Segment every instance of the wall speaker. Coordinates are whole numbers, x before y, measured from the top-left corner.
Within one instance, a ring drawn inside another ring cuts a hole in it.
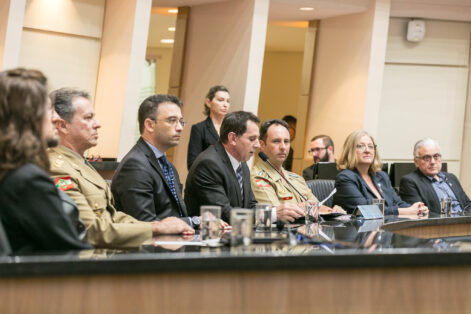
[[[419,42],[423,40],[425,35],[425,21],[423,20],[413,19],[408,22],[407,35],[407,40],[411,42]]]

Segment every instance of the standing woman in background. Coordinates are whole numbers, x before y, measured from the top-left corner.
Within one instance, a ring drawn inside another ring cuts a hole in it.
[[[198,155],[211,145],[215,144],[219,138],[219,132],[222,121],[229,110],[230,106],[230,95],[228,89],[223,86],[219,85],[211,88],[207,93],[204,106],[204,114],[208,117],[203,121],[192,126],[188,148],[187,163],[188,170],[189,169]]]

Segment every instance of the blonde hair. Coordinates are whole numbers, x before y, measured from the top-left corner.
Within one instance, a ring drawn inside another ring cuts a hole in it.
[[[341,155],[337,165],[338,170],[342,170],[346,169],[353,170],[356,168],[358,162],[356,152],[356,147],[360,140],[364,136],[368,136],[376,147],[373,137],[363,130],[358,130],[353,132],[349,135],[345,141]],[[371,173],[375,173],[381,171],[382,167],[382,163],[377,150],[375,148],[374,155],[374,159],[368,170]]]

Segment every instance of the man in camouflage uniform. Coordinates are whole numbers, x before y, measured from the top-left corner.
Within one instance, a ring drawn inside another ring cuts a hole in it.
[[[304,200],[289,184],[285,182],[284,178],[267,163],[259,159],[252,168],[251,173],[251,183],[253,192],[258,203],[268,203],[277,206],[277,219],[282,219],[297,218],[298,213],[303,213],[302,207]],[[317,201],[317,199],[313,194],[303,178],[296,174],[283,169],[282,165],[288,154],[290,145],[290,138],[287,123],[281,120],[275,119],[263,122],[260,131],[260,150],[267,155],[268,159],[301,194],[308,200],[313,201]],[[321,206],[320,213],[328,213],[334,211],[344,212],[340,207],[329,208],[325,206]],[[284,208],[279,205],[285,205]]]

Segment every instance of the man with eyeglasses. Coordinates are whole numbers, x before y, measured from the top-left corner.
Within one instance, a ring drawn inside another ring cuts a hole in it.
[[[314,164],[321,162],[335,162],[334,151],[334,144],[332,140],[329,136],[325,135],[317,135],[311,139],[310,150],[309,148],[308,153],[312,155],[314,162],[315,163],[308,167],[303,170],[303,177],[306,181],[314,179]]]
[[[166,234],[193,234],[194,230],[189,225],[177,218],[171,217],[158,221],[146,222],[138,220],[122,212],[116,210],[110,188],[108,184],[83,156],[86,150],[97,145],[100,123],[96,120],[94,110],[87,92],[67,88],[63,88],[53,92],[51,97],[56,111],[60,118],[55,121],[60,140],[59,146],[49,149],[48,153],[51,165],[51,175],[58,188],[68,194],[78,206],[79,216],[84,222],[87,228],[85,239],[96,247],[116,248],[131,247],[137,247],[151,241],[153,235]]]
[[[182,195],[182,187],[177,170],[166,158],[166,153],[169,149],[178,145],[180,140],[185,122],[182,117],[181,108],[183,104],[179,98],[173,95],[160,94],[151,96],[145,99],[140,106],[138,114],[139,127],[141,136],[135,145],[122,160],[114,175],[111,186],[116,208],[142,221],[153,221],[163,219],[171,216],[178,217],[194,227],[199,227],[199,220],[196,216],[193,221],[188,215]]]
[[[400,182],[400,195],[403,200],[409,203],[413,203],[419,201],[423,202],[431,212],[440,213],[441,209],[441,198],[446,197],[452,199],[452,213],[460,213],[464,210],[468,210],[471,205],[471,201],[464,191],[455,175],[441,171],[442,165],[442,158],[439,145],[437,141],[429,138],[426,138],[417,142],[414,147],[414,160],[417,170],[403,177]]]

